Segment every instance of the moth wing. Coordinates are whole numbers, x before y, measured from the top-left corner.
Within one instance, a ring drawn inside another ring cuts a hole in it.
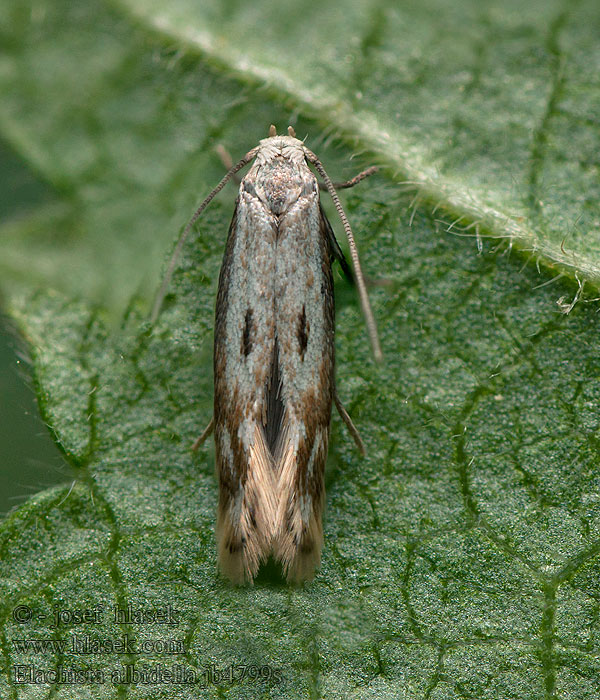
[[[334,315],[331,228],[320,208],[317,187],[312,195],[307,192],[277,222],[253,194],[242,187],[230,229],[219,284],[215,329],[215,438],[219,487],[217,534],[220,569],[236,584],[254,579],[260,565],[271,553],[282,563],[287,579],[297,581],[311,579],[320,561],[322,542],[322,515],[324,500],[324,477],[334,380]]]
[[[263,426],[265,384],[274,352],[274,332],[262,321],[272,315],[272,296],[255,294],[254,284],[270,273],[266,267],[273,261],[273,239],[256,233],[265,231],[254,219],[261,214],[249,198],[240,195],[230,228],[219,281],[215,325],[214,369],[215,387],[215,430],[216,462],[219,481],[219,500],[217,520],[217,541],[219,564],[223,573],[237,584],[252,581],[260,565],[270,555],[276,505],[273,458],[265,437]]]
[[[332,227],[321,205],[319,206],[323,228],[329,242],[331,254],[339,263],[345,276],[350,283],[354,284],[354,277],[352,271],[336,238]]]
[[[310,580],[320,562],[323,537],[322,516],[324,501],[324,473],[328,444],[334,376],[334,303],[331,264],[332,251],[329,236],[330,227],[320,207],[318,195],[302,199],[304,210],[295,209],[280,221],[278,242],[277,299],[277,325],[279,396],[283,404],[282,425],[273,451],[277,482],[276,491],[278,501],[273,542],[273,555],[282,563],[286,577],[292,581]]]
[[[271,535],[275,510],[272,458],[265,442],[260,428],[256,426],[255,439],[248,455],[247,477],[244,484],[236,490],[229,484],[227,479],[220,478],[220,494],[217,518],[217,544],[219,565],[223,574],[236,584],[252,581],[260,566],[271,552]]]
[[[312,579],[320,562],[323,539],[322,517],[324,502],[324,470],[327,452],[327,435],[321,435],[314,445],[316,452],[309,467],[299,459],[294,447],[299,435],[299,426],[289,425],[288,430],[290,434],[296,433],[296,439],[287,439],[278,461],[279,476],[277,490],[279,502],[276,517],[276,531],[273,547],[274,555],[282,564],[286,577],[289,581],[300,582]],[[312,471],[307,477],[302,478],[303,471]]]

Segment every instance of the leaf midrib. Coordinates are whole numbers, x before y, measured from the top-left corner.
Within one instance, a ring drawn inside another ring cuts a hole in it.
[[[447,232],[475,238],[484,237],[509,240],[510,247],[557,277],[567,276],[581,285],[586,282],[600,288],[600,269],[590,261],[549,242],[527,221],[522,212],[514,216],[486,203],[480,196],[459,186],[450,178],[438,175],[434,167],[419,166],[381,125],[376,115],[365,111],[357,115],[349,104],[317,95],[277,68],[254,63],[238,53],[233,45],[214,41],[212,34],[190,26],[183,29],[172,24],[167,15],[148,16],[140,6],[135,7],[125,0],[115,0],[120,10],[150,31],[171,42],[175,41],[208,60],[227,74],[243,83],[274,88],[283,96],[286,104],[294,104],[305,116],[324,124],[336,123],[336,137],[355,145],[360,144],[362,152],[372,153],[385,173],[406,191],[415,191],[413,206],[427,204],[448,215],[452,221],[445,223]],[[550,89],[546,103],[554,100],[554,90]],[[560,14],[560,25],[564,24],[564,15]],[[541,119],[547,118],[545,109]]]

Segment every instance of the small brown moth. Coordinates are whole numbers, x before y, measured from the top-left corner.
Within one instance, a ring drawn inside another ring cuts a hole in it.
[[[234,165],[198,208],[179,241],[155,304],[152,319],[156,318],[178,255],[188,233],[208,203],[243,166],[255,161],[241,182],[220,275],[216,308],[214,348],[214,418],[193,447],[197,447],[214,428],[219,491],[217,534],[219,564],[223,573],[235,583],[252,582],[260,566],[270,555],[280,562],[288,581],[311,580],[320,561],[323,536],[324,470],[327,453],[332,400],[362,452],[362,442],[335,389],[334,366],[334,296],[331,264],[336,257],[348,273],[349,269],[320,203],[319,183],[306,162],[314,164],[334,202],[349,241],[355,277],[376,360],[382,355],[352,233],[334,186],[317,157],[296,136],[291,126],[287,136],[278,136],[273,125],[268,136]],[[376,170],[371,168],[338,187],[349,187]]]

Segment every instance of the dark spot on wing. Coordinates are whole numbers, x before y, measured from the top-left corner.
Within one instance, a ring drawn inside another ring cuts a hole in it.
[[[270,371],[267,379],[266,388],[266,402],[267,406],[266,417],[266,424],[264,425],[266,441],[271,454],[274,454],[275,447],[280,434],[283,421],[284,411],[284,406],[281,394],[281,377],[279,363],[279,353],[278,340],[276,336]]]
[[[254,186],[252,182],[246,179],[244,179],[242,183],[242,186],[245,192],[246,192],[253,196],[257,196],[255,187]]]
[[[252,349],[252,340],[253,318],[253,313],[251,309],[249,309],[246,311],[244,328],[242,336],[241,351],[246,358],[250,353]]]
[[[299,348],[301,359],[304,360],[304,358],[308,343],[309,325],[306,317],[305,306],[303,305],[301,314],[300,315],[298,321],[297,335],[299,344]]]
[[[242,544],[239,541],[231,540],[230,541],[227,548],[230,553],[233,554],[237,552],[242,548]]]
[[[248,510],[251,525],[253,529],[256,529],[257,525],[255,514],[255,510],[253,506],[250,506]]]

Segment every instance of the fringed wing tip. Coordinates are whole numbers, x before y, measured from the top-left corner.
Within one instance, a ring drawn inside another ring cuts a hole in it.
[[[220,511],[217,522],[217,535],[219,568],[224,575],[236,585],[242,585],[252,582],[257,572],[261,562],[261,556],[255,545],[249,543],[247,538],[235,530],[230,518]]]
[[[259,549],[255,543],[243,542],[240,536],[235,535],[231,526],[222,526],[218,531],[218,560],[221,573],[235,585],[240,586],[252,584],[260,567],[268,557],[264,550]],[[298,584],[312,580],[320,564],[323,536],[313,517],[314,527],[310,527],[302,538],[299,545],[295,545],[290,541],[284,543],[272,552],[275,559],[281,563],[286,580],[290,583]]]
[[[219,567],[222,573],[236,585],[252,583],[261,565],[271,556],[282,565],[284,574],[288,582],[300,583],[312,579],[320,563],[323,540],[322,519],[324,492],[322,485],[311,494],[305,493],[302,499],[298,493],[296,453],[291,440],[279,456],[279,471],[277,483],[274,478],[273,458],[265,442],[262,430],[257,428],[254,441],[250,449],[248,470],[243,492],[235,495],[228,491],[222,491],[217,518],[217,532]],[[322,465],[314,469],[322,479]],[[317,451],[326,455],[326,445]]]
[[[300,584],[312,580],[320,564],[323,539],[320,517],[313,513],[309,526],[301,537],[297,545],[297,537],[290,532],[280,537],[273,547],[269,544],[262,542],[243,540],[241,536],[235,533],[230,521],[226,523],[226,518],[219,517],[217,529],[219,567],[222,574],[235,585],[241,586],[253,583],[260,567],[267,559],[270,554],[281,563],[286,580],[290,583]]]
[[[257,426],[253,444],[250,450],[249,464],[245,486],[242,494],[234,494],[222,488],[217,518],[217,534],[219,566],[223,574],[238,586],[252,582],[261,564],[265,562],[270,552],[275,516],[275,502],[272,460],[261,431]]]
[[[310,528],[302,538],[300,543],[288,557],[281,559],[285,575],[288,582],[297,584],[313,580],[316,570],[320,566],[322,543],[322,533],[319,528]],[[314,515],[312,522],[315,522]]]

